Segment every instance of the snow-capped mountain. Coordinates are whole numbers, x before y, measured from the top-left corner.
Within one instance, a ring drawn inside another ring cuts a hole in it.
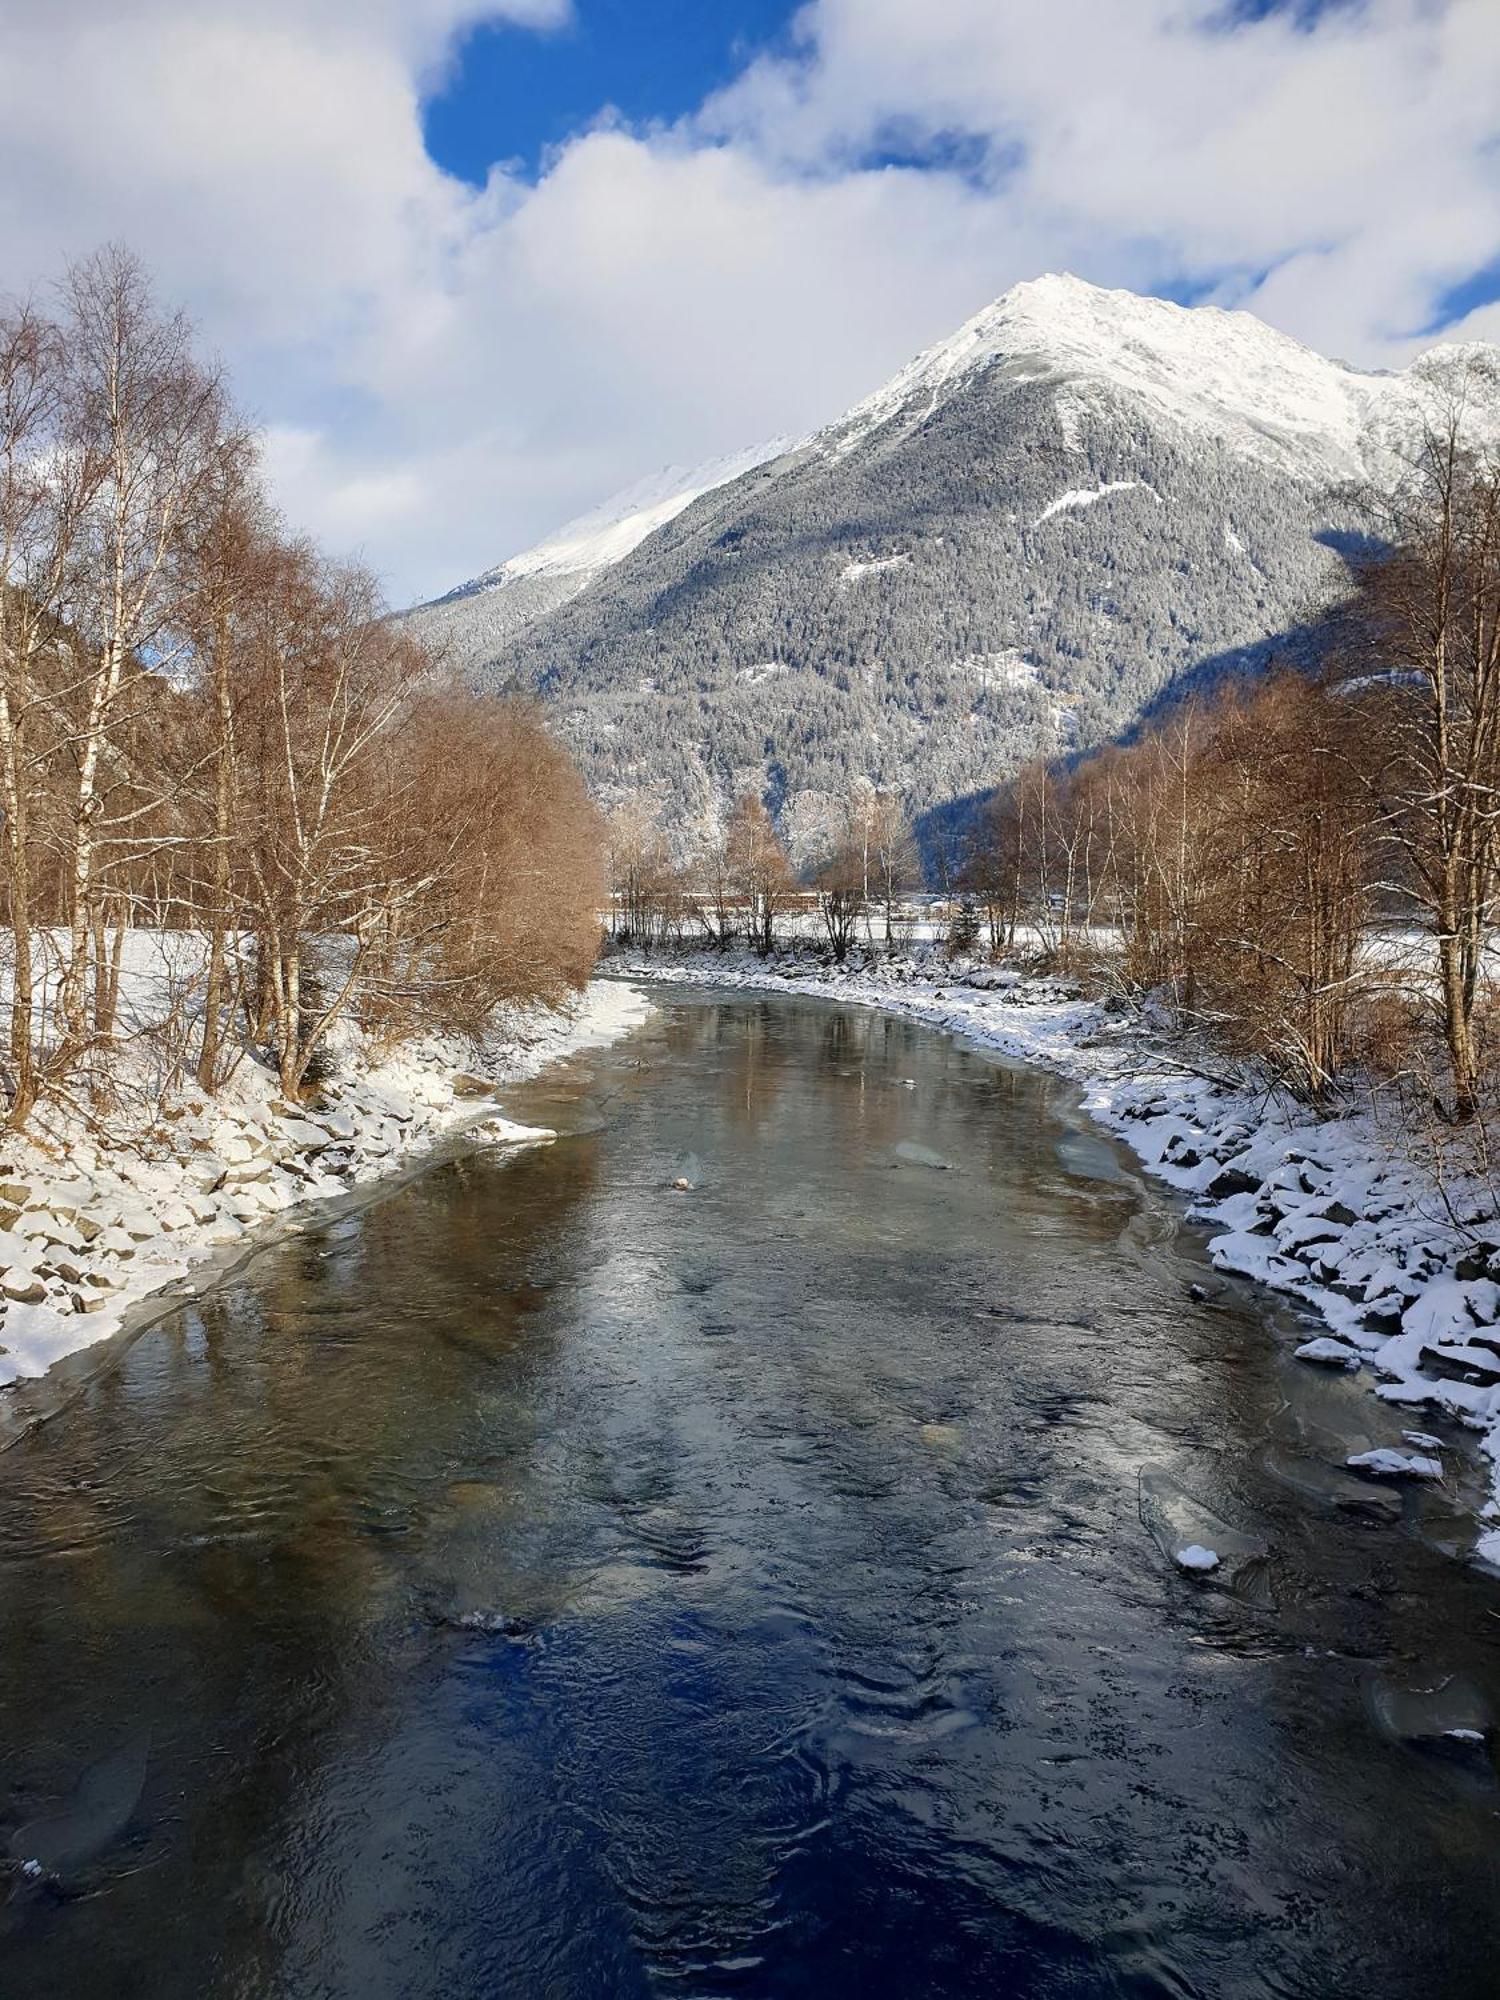
[[[530,549],[508,559],[406,616],[412,626],[459,667],[482,666],[500,643],[532,620],[568,601],[702,495],[790,449],[790,440],[780,438],[689,468],[670,464],[640,479],[568,523]]]
[[[1181,305],[1124,291],[1103,290],[1068,275],[1051,274],[1017,286],[913,362],[820,435],[829,449],[847,451],[893,420],[921,421],[978,374],[1000,365],[1018,382],[1029,375],[1058,382],[1057,406],[1065,435],[1076,405],[1087,408],[1090,384],[1130,399],[1148,416],[1213,439],[1240,454],[1298,475],[1346,482],[1370,477],[1420,409],[1424,384],[1466,356],[1494,355],[1490,348],[1435,347],[1407,373],[1362,372],[1324,357],[1245,312]]]
[[[470,619],[460,655],[478,682],[540,692],[604,796],[648,785],[669,798],[679,827],[713,819],[728,792],[748,783],[766,792],[792,829],[860,772],[930,808],[992,785],[1024,756],[1098,742],[1126,727],[1173,685],[1310,648],[1310,624],[1340,587],[1347,554],[1369,529],[1367,494],[1394,481],[1425,420],[1459,386],[1476,423],[1500,418],[1500,349],[1436,347],[1401,373],[1365,373],[1321,356],[1245,313],[1183,307],[1052,275],[1015,288],[812,438],[658,499],[649,490],[564,531],[547,544],[421,615]],[[568,589],[494,637],[464,611],[542,585]]]

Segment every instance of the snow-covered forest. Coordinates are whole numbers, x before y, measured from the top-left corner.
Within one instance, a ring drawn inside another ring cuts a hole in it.
[[[589,537],[585,521],[411,617],[477,685],[537,692],[607,803],[652,790],[667,800],[680,847],[717,828],[739,792],[760,793],[796,848],[796,823],[862,780],[902,793],[914,814],[942,826],[1025,762],[1095,749],[1172,703],[1272,662],[1311,666],[1325,643],[1322,608],[1346,588],[1421,430],[1456,394],[1492,424],[1499,390],[1489,349],[1436,348],[1396,375],[1359,374],[1243,314],[1176,306],[1059,277],[1017,286],[863,403],[799,444],[728,478],[721,466],[696,475],[706,490],[663,522],[639,511]],[[533,595],[539,577],[566,586],[544,601]],[[558,579],[558,561],[588,563]]]

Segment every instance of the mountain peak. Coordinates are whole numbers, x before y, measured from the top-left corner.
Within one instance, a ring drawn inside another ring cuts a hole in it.
[[[905,412],[919,420],[981,370],[999,366],[1014,383],[1054,380],[1065,400],[1112,394],[1142,401],[1176,424],[1212,431],[1233,447],[1289,465],[1315,452],[1320,470],[1351,478],[1363,472],[1362,441],[1378,406],[1389,400],[1392,384],[1411,386],[1409,377],[1361,372],[1322,356],[1247,312],[1210,305],[1189,306],[1124,290],[1102,288],[1069,273],[1049,273],[1013,286],[948,337],[923,352],[826,434],[839,452]]]

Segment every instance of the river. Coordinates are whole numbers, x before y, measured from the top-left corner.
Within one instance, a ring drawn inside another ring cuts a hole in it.
[[[1289,1361],[1291,1329],[1249,1292],[1215,1278],[1172,1202],[1077,1116],[1071,1091],[910,1024],[818,1002],[666,992],[646,1030],[507,1096],[507,1112],[559,1128],[559,1143],[518,1156],[469,1147],[368,1205],[322,1216],[144,1334],[53,1420],[0,1455],[0,1734],[8,1898],[0,1923],[4,1999],[584,1996],[1264,1995],[1467,1996],[1496,1990],[1500,1913],[1500,1795],[1485,1735],[1500,1694],[1500,1586],[1454,1556],[1474,1533],[1464,1490],[1396,1494],[1343,1473],[1346,1451],[1390,1438],[1392,1419],[1362,1387]],[[1172,1558],[1196,1542],[1221,1558],[1203,1579]]]

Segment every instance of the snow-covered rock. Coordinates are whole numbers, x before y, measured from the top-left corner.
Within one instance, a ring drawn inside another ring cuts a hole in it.
[[[1295,1358],[1321,1365],[1356,1370],[1362,1365],[1362,1357],[1358,1350],[1341,1340],[1324,1336],[1307,1341],[1295,1349]]]
[[[368,1054],[351,1026],[337,1049],[336,1101],[311,1114],[280,1103],[271,1072],[242,1063],[218,1104],[167,1107],[161,1131],[125,1132],[119,1148],[95,1141],[58,1105],[44,1104],[34,1116],[35,1131],[11,1141],[7,1156],[25,1165],[26,1179],[10,1183],[15,1227],[0,1231],[0,1385],[39,1374],[66,1355],[119,1329],[129,1308],[203,1259],[242,1243],[248,1232],[296,1204],[378,1176],[479,1119],[490,1142],[510,1146],[545,1142],[556,1135],[497,1116],[491,1101],[463,1098],[451,1085],[475,1060],[471,1047],[441,1036],[377,1057]],[[637,1025],[651,1010],[637,987],[600,980],[568,1010],[535,1009],[497,1020],[494,1036],[480,1052],[495,1083],[520,1080],[574,1051],[608,1043]],[[339,1173],[323,1170],[332,1157]]]
[[[1439,1481],[1443,1475],[1441,1461],[1434,1456],[1416,1453],[1404,1454],[1388,1447],[1381,1447],[1347,1457],[1346,1463],[1349,1468],[1376,1477]]]

